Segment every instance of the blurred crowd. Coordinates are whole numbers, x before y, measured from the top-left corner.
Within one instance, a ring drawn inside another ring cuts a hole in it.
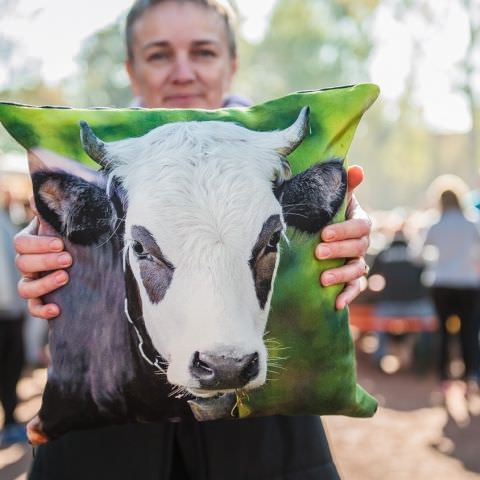
[[[480,224],[478,212],[478,193],[470,190],[461,179],[453,175],[443,175],[434,181],[426,193],[425,204],[421,209],[396,208],[390,211],[370,211],[373,224],[368,260],[370,272],[365,281],[364,290],[351,307],[352,330],[374,362],[384,373],[391,374],[403,369],[410,369],[419,374],[433,373],[438,377],[440,391],[445,395],[453,382],[462,381],[466,395],[478,395],[480,372]]]
[[[16,391],[17,384],[25,367],[46,366],[47,322],[31,317],[28,313],[25,301],[18,296],[17,285],[19,274],[15,266],[15,253],[12,240],[15,233],[28,224],[32,217],[32,213],[29,204],[28,198],[21,194],[22,188],[12,190],[12,184],[21,183],[28,181],[17,174],[12,176],[7,173],[0,174],[0,329],[0,400],[3,410],[3,426],[0,432],[0,445],[6,445],[26,440],[25,426],[16,420],[15,411],[18,401]]]

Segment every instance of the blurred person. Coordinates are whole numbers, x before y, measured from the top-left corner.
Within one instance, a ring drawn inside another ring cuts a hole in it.
[[[12,242],[16,230],[7,212],[9,207],[8,195],[5,191],[4,199],[0,201],[0,402],[4,411],[4,423],[3,428],[0,432],[0,445],[7,445],[18,442],[27,442],[26,434],[24,425],[16,421],[14,413],[18,402],[16,390],[17,384],[21,374],[24,362],[24,354],[22,330],[25,312],[25,306],[16,292],[16,285],[19,277],[15,265],[15,253]]]
[[[480,346],[479,342],[480,324],[480,304],[479,300],[480,286],[480,233],[478,226],[465,217],[456,189],[449,187],[448,180],[440,194],[439,205],[441,216],[437,223],[431,226],[426,235],[424,253],[427,260],[426,280],[431,289],[440,328],[440,353],[438,370],[443,392],[448,388],[450,377],[450,364],[451,340],[448,325],[449,320],[455,315],[460,318],[460,342],[465,370],[464,375],[469,391],[478,391],[480,375]]]
[[[378,280],[383,283],[383,287],[376,296],[374,312],[378,329],[377,333],[379,344],[378,348],[374,355],[375,361],[381,366],[382,360],[387,354],[387,343],[389,335],[384,325],[392,318],[416,318],[422,322],[423,328],[427,329],[427,322],[432,319],[435,313],[426,288],[421,281],[424,265],[414,255],[405,232],[407,226],[403,221],[394,233],[392,241],[382,250],[374,258],[370,272],[370,279],[375,275],[379,275]],[[421,331],[419,345],[425,346],[428,339],[425,330]]]
[[[199,423],[194,420],[145,425],[138,424],[105,428],[93,431],[73,432],[38,448],[30,479],[114,478],[217,479],[259,479],[288,478],[294,480],[313,478],[338,478],[319,417],[293,417],[275,416],[234,422],[230,420]],[[230,11],[221,1],[212,0],[138,0],[131,9],[126,22],[127,69],[137,105],[148,108],[215,108],[246,105],[246,100],[227,94],[237,67],[236,47]],[[320,280],[323,285],[347,283],[336,302],[337,309],[344,308],[359,292],[359,279],[365,272],[364,254],[368,245],[370,222],[350,192],[364,179],[360,167],[350,167],[348,221],[326,227],[322,233],[322,243],[316,249],[316,258],[350,258],[344,266],[324,272]],[[72,262],[60,239],[37,235],[34,224],[16,238],[17,265],[24,276],[18,286],[21,295],[29,300],[31,314],[44,318],[54,318],[59,312],[59,306],[52,304],[44,305],[40,297],[68,282],[67,268]],[[38,273],[54,271],[39,278]]]

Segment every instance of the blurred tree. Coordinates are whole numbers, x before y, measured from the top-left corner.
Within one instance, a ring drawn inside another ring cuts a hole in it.
[[[34,105],[64,105],[66,104],[64,91],[60,85],[55,86],[47,85],[42,80],[38,80],[27,86],[22,86],[14,85],[13,88],[0,90],[0,98],[4,101],[9,101],[17,103],[22,103]]]
[[[469,40],[466,54],[459,66],[463,79],[460,87],[466,96],[469,108],[472,123],[468,138],[469,150],[470,173],[474,178],[478,176],[478,170],[480,166],[480,141],[479,137],[480,133],[479,123],[480,109],[480,80],[480,5],[477,0],[460,0],[467,15],[469,31]]]
[[[352,146],[351,157],[367,169],[366,180],[360,189],[362,198],[367,204],[389,208],[399,204],[410,205],[421,205],[424,199],[424,193],[433,178],[444,173],[454,172],[462,177],[473,187],[478,176],[477,171],[480,159],[479,124],[480,107],[479,103],[478,60],[480,53],[480,12],[478,0],[458,0],[442,3],[432,0],[384,0],[381,7],[386,7],[391,15],[404,26],[410,37],[404,40],[411,45],[409,73],[403,85],[403,91],[396,103],[379,101],[361,124],[359,133]],[[469,45],[466,53],[456,67],[452,67],[448,77],[441,80],[449,82],[453,90],[458,83],[468,102],[472,121],[472,128],[468,134],[449,134],[434,132],[426,123],[422,110],[419,106],[419,88],[422,63],[429,60],[426,42],[434,40],[448,25],[446,18],[450,6],[463,6],[469,22]],[[361,141],[361,135],[368,129],[368,141]]]
[[[14,40],[4,33],[0,31],[0,91],[7,86],[11,89],[18,88],[28,88],[41,80],[38,73],[40,61],[23,56],[20,47]],[[0,12],[5,19],[14,14],[17,1],[13,0],[0,0]]]
[[[390,0],[393,10],[398,17],[405,18],[412,15],[416,15],[418,20],[423,23],[425,29],[430,28],[433,33],[439,33],[448,26],[446,17],[452,7],[458,6],[463,9],[467,23],[467,31],[468,43],[465,53],[450,74],[449,83],[464,94],[471,120],[471,128],[466,139],[468,144],[465,152],[467,156],[464,163],[467,167],[461,173],[469,179],[476,177],[480,162],[479,119],[480,111],[480,89],[478,80],[480,76],[480,65],[478,60],[480,53],[480,5],[478,0],[458,0],[440,3],[433,0],[416,1],[412,0]],[[423,33],[419,28],[416,32],[412,32],[412,41],[416,44],[411,60],[413,69],[418,59],[427,60],[426,54],[422,50],[422,38]],[[413,85],[414,90],[417,85]]]
[[[58,87],[49,87],[44,84],[38,73],[40,61],[22,57],[20,46],[12,39],[0,31],[0,100],[18,103],[56,105],[65,103],[62,89]],[[21,147],[5,132],[4,128],[0,125],[0,151],[22,151]],[[3,16],[13,15],[17,4],[16,0],[0,0],[0,10]]]
[[[373,0],[342,1],[290,0],[277,0],[271,16],[271,22],[264,38],[261,42],[246,49],[245,56],[241,61],[248,65],[240,72],[237,84],[241,90],[257,101],[281,95],[295,90],[314,89],[340,84],[354,83],[368,78],[366,61],[372,46],[369,33],[370,15],[377,3]]]
[[[4,68],[11,58],[13,54],[14,48],[14,43],[5,34],[0,32],[0,65]],[[0,0],[0,10],[3,16],[11,14],[14,4],[14,0]]]
[[[77,59],[80,67],[80,73],[67,81],[65,87],[69,94],[72,104],[78,106],[105,106],[126,107],[131,103],[132,97],[130,91],[128,78],[124,68],[125,53],[123,35],[123,19],[119,19],[114,23],[91,35],[84,43]]]

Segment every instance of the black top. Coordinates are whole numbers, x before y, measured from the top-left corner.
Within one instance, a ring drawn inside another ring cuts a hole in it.
[[[422,285],[421,278],[423,270],[423,266],[413,261],[410,257],[407,242],[403,237],[397,236],[393,242],[384,250],[379,253],[374,260],[370,273],[370,275],[379,274],[383,276],[385,280],[385,288],[375,296],[375,301],[391,301],[396,302],[420,300],[428,297],[428,290]]]
[[[184,420],[178,423],[136,424],[69,433],[37,449],[30,480],[224,480],[299,480],[338,479],[339,477],[333,462],[320,418],[302,416],[296,417],[275,416],[253,419],[212,421],[199,423],[194,420]]]

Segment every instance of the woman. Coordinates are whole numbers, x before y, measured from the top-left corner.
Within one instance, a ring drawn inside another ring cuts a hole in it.
[[[441,215],[439,221],[428,230],[425,243],[428,260],[426,275],[427,280],[431,289],[440,328],[440,343],[439,374],[443,392],[448,388],[450,376],[450,341],[448,329],[448,319],[453,315],[460,317],[460,340],[465,371],[464,376],[471,393],[478,391],[480,376],[480,349],[479,338],[480,322],[479,318],[480,260],[480,233],[478,227],[465,217],[457,194],[452,187],[452,180],[457,183],[461,180],[452,176],[442,178],[450,183],[441,193],[439,203]]]
[[[278,479],[338,478],[320,421],[317,417],[281,417],[277,416],[236,422],[222,421],[200,423],[189,421],[151,425],[134,425],[71,433],[56,441],[39,448],[31,478],[94,478],[237,479]],[[213,0],[140,0],[135,3],[127,17],[126,32],[127,55],[126,68],[139,105],[150,108],[204,108],[209,109],[238,105],[238,99],[226,96],[237,67],[237,60],[231,13],[223,4]],[[17,264],[24,277],[19,286],[20,295],[29,299],[30,313],[43,318],[54,318],[59,312],[59,307],[53,304],[43,305],[39,297],[66,283],[69,277],[64,269],[72,263],[60,240],[24,233],[16,237]],[[322,285],[346,283],[346,287],[337,299],[336,305],[340,310],[359,293],[359,279],[365,272],[364,254],[368,245],[370,222],[351,195],[349,202],[348,220],[340,224],[328,226],[322,233],[323,243],[316,247],[317,258],[351,258],[345,266],[324,272],[321,278]],[[348,170],[350,191],[362,181],[363,175],[359,167]],[[52,271],[48,275],[38,278],[38,272]]]

